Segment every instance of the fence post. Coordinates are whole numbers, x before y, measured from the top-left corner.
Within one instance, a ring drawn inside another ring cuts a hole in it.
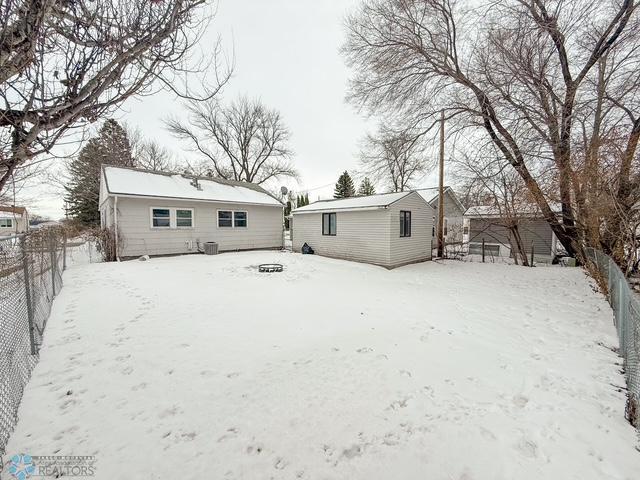
[[[65,230],[63,233],[63,245],[62,249],[63,263],[63,268],[62,266],[63,271],[65,271],[67,267],[67,261],[66,257],[67,249],[67,235]]]
[[[49,245],[50,255],[51,271],[52,287],[53,297],[57,296],[56,295],[56,276],[57,264],[55,238],[54,233],[52,228],[49,234]]]
[[[485,240],[483,237],[482,242],[482,262],[485,263]]]
[[[534,243],[532,240],[531,247],[531,254],[530,267],[534,267],[534,256],[535,250]]]
[[[31,353],[34,356],[37,352],[35,341],[34,313],[33,308],[32,294],[30,281],[29,266],[29,261],[26,243],[26,236],[23,235],[20,240],[20,244],[22,257],[24,279],[26,303]]]

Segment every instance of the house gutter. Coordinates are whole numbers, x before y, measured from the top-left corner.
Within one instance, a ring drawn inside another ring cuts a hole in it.
[[[114,196],[114,217],[115,239],[115,249],[116,259],[118,262],[120,261],[118,249],[119,242],[118,225],[118,207],[117,209],[118,203],[118,196]]]
[[[388,209],[388,205],[384,205],[382,206],[359,207],[345,208],[337,208],[333,209],[329,208],[324,208],[315,210],[311,210],[297,211],[294,210],[290,213],[293,215],[310,214],[328,212],[334,213],[341,212],[366,211],[383,210]]]

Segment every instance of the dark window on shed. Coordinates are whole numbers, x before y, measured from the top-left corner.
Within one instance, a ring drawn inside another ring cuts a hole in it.
[[[411,211],[400,211],[400,237],[411,237]]]
[[[336,236],[336,213],[322,213],[322,235]]]

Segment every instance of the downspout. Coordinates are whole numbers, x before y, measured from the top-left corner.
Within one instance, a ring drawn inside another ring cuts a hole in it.
[[[118,249],[119,242],[118,223],[118,211],[117,207],[118,201],[118,197],[114,195],[114,217],[115,239],[115,253],[116,259],[118,262],[120,261]]]

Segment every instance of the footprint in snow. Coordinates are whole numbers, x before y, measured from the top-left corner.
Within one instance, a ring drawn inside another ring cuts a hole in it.
[[[234,372],[227,374],[227,378],[231,379],[233,378],[237,378],[240,374],[239,372]]]
[[[361,348],[356,350],[357,353],[369,353],[373,351],[373,349],[369,347],[363,347]]]

